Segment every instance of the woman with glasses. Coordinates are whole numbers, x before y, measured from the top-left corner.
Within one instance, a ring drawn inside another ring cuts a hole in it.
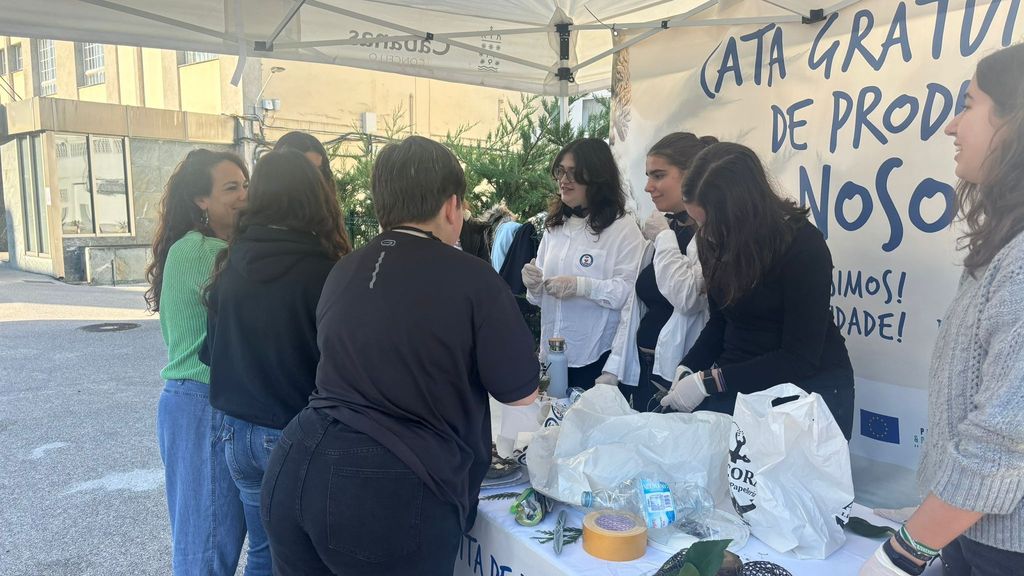
[[[550,168],[558,187],[558,196],[552,200],[545,225],[546,231],[538,249],[537,258],[522,269],[522,276],[528,300],[541,307],[541,361],[546,362],[548,338],[565,338],[569,387],[592,388],[610,354],[622,310],[634,289],[640,259],[644,249],[644,241],[637,223],[625,212],[625,197],[619,172],[609,147],[602,139],[584,138],[572,142],[560,151]]]

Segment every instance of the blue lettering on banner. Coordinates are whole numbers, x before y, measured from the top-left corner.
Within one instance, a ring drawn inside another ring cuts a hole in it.
[[[892,173],[903,165],[903,159],[889,157],[876,171],[874,195],[863,185],[850,181],[843,183],[839,188],[834,206],[830,212],[830,203],[832,188],[831,175],[832,169],[829,164],[821,165],[820,189],[816,194],[806,166],[799,166],[799,186],[800,204],[809,208],[813,222],[828,240],[830,232],[829,221],[833,217],[844,230],[852,232],[861,229],[871,218],[875,212],[875,199],[881,207],[890,230],[889,239],[880,246],[884,252],[892,252],[902,244],[904,233],[903,219],[889,191],[888,181]],[[915,228],[926,233],[935,233],[944,229],[951,223],[955,214],[955,194],[952,185],[926,177],[917,185],[906,207],[907,217]],[[940,217],[929,223],[923,215],[925,201],[933,198],[940,198],[944,205]],[[849,217],[846,210],[847,204],[858,198],[856,217]]]
[[[885,415],[861,409],[860,428],[860,432],[862,436],[887,443],[898,444],[900,443],[899,419],[897,417]]]
[[[877,313],[855,306],[848,308],[833,303],[830,308],[834,321],[840,332],[849,337],[855,335],[866,338],[877,337],[885,341],[902,343],[906,327],[907,315],[906,311]]]
[[[884,40],[871,42],[878,14],[866,9],[857,11],[848,21],[849,28],[846,34],[833,34],[840,17],[846,13],[833,12],[821,26],[811,44],[806,62],[809,71],[820,71],[824,79],[830,79],[837,68],[842,73],[848,73],[857,61],[880,73],[890,61],[910,62],[914,56],[909,26],[908,1],[895,3]],[[706,97],[713,100],[730,84],[739,88],[749,76],[744,69],[744,62],[753,62],[752,78],[755,85],[773,86],[777,72],[780,81],[787,77],[785,55],[784,28],[774,23],[744,34],[729,37],[710,52],[701,68],[700,85]],[[974,55],[992,34],[996,17],[1006,11],[1000,42],[1004,47],[1013,43],[1021,0],[991,0],[985,8],[979,8],[977,0],[967,0],[964,9],[960,12],[959,51],[962,58]],[[948,0],[916,0],[917,7],[935,4],[931,51],[932,60],[942,58],[943,40],[949,14]],[[766,42],[768,46],[768,62],[763,57]]]
[[[834,90],[829,142],[829,151],[834,154],[839,147],[839,135],[853,119],[852,149],[859,149],[866,133],[879,143],[887,145],[890,136],[902,133],[916,123],[920,123],[919,135],[922,141],[927,141],[937,134],[952,116],[962,110],[963,98],[970,81],[965,79],[960,85],[955,99],[952,90],[940,84],[930,83],[926,85],[923,107],[919,97],[911,94],[900,94],[881,108],[884,97],[882,91],[876,86],[864,86],[855,98],[849,93]],[[773,105],[772,111],[776,124],[780,116]],[[775,136],[773,132],[773,148],[775,143]]]
[[[980,29],[975,37],[972,40],[971,33],[973,28],[974,14],[976,6],[976,0],[967,0],[964,12],[964,24],[961,28],[960,48],[960,52],[963,57],[971,57],[980,47],[982,42],[988,34],[993,20],[1000,5],[1002,0],[991,0],[988,10],[984,16]]]
[[[458,561],[464,561],[467,568],[471,569],[471,573],[475,576],[525,576],[524,573],[515,571],[511,566],[503,564],[492,554],[488,554],[484,551],[482,542],[466,533],[460,542]],[[489,564],[485,567],[484,558],[488,558]]]
[[[786,142],[788,132],[790,146],[795,150],[807,150],[806,142],[796,140],[796,131],[807,124],[807,120],[796,120],[796,113],[814,104],[814,100],[809,98],[789,106],[785,112],[778,106],[772,104],[773,120],[772,153],[778,152]]]
[[[861,270],[848,270],[834,269],[831,287],[831,297],[837,296],[846,298],[855,297],[863,299],[880,295],[884,295],[883,304],[888,305],[894,302],[902,304],[906,287],[908,275],[906,272],[897,272],[891,269],[886,269],[879,275],[866,274]]]

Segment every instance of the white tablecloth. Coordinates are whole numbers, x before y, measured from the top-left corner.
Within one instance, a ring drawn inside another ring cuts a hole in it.
[[[475,526],[463,539],[453,576],[646,576],[654,574],[670,556],[649,546],[643,558],[627,563],[606,562],[592,557],[583,550],[581,541],[565,547],[561,555],[556,556],[551,543],[541,544],[530,538],[537,535],[537,530],[553,530],[560,506],[538,526],[531,528],[520,526],[508,510],[514,500],[490,501],[481,500]],[[744,548],[737,552],[744,562],[766,560],[783,566],[795,576],[856,576],[865,559],[871,555],[881,542],[847,533],[847,541],[843,547],[824,560],[799,560],[792,554],[780,554],[752,536]],[[897,526],[873,514],[871,510],[855,503],[851,514],[877,525]],[[491,399],[492,433],[496,436],[501,428],[502,412],[508,409]],[[521,491],[528,487],[528,482],[517,486],[481,491],[481,496],[502,492]],[[570,508],[567,525],[582,527],[582,514]],[[924,576],[939,576],[941,572],[940,562],[935,562],[925,571]]]
[[[586,576],[647,576],[655,573],[670,556],[649,546],[643,558],[627,563],[606,562],[590,556],[583,550],[581,541],[565,546],[561,555],[556,557],[551,543],[541,544],[531,539],[540,529],[553,530],[559,507],[538,526],[531,528],[520,526],[509,512],[513,500],[491,501],[481,500],[475,526],[463,539],[453,576],[552,576],[561,575]],[[738,554],[744,562],[766,560],[782,565],[795,576],[856,576],[864,560],[873,553],[880,542],[847,533],[847,543],[825,560],[800,560],[791,554],[779,554],[752,536]],[[875,524],[894,525],[876,516],[868,508],[855,504],[852,514]],[[582,527],[582,514],[570,509],[567,525]],[[501,492],[522,491],[528,484],[513,487],[482,491],[481,496]],[[936,561],[925,574],[937,576],[941,571]]]

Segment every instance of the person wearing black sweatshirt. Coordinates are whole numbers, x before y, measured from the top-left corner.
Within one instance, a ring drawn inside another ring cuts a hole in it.
[[[683,187],[686,210],[698,223],[697,246],[706,282],[711,319],[677,369],[673,387],[661,403],[679,411],[708,410],[732,414],[738,392],[751,393],[790,382],[822,396],[848,440],[853,429],[854,373],[844,341],[829,310],[833,261],[823,235],[807,219],[808,210],[776,195],[755,152],[736,143],[718,143],[707,148],[696,158]]]
[[[308,159],[295,150],[269,153],[258,162],[249,190],[249,206],[240,214],[238,232],[219,258],[206,296],[209,308],[207,337],[199,356],[211,369],[210,404],[226,414],[223,435],[227,464],[238,487],[245,514],[249,546],[246,575],[271,574],[270,548],[260,517],[260,488],[270,454],[284,427],[305,406],[314,387],[319,357],[315,313],[324,283],[335,263],[350,250],[339,207],[329,186]]]

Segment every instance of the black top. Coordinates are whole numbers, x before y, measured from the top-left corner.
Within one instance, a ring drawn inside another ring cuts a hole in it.
[[[490,248],[487,236],[490,232],[490,226],[486,223],[480,222],[473,220],[465,220],[460,235],[460,248],[466,253],[482,259],[487,262],[490,262]]]
[[[710,319],[694,345],[682,360],[682,364],[695,371],[708,369],[716,362],[722,370],[727,394],[748,393],[764,390],[778,384],[791,382],[813,392],[815,376],[831,370],[852,370],[845,342],[834,322],[830,309],[831,276],[833,265],[830,252],[821,232],[808,222],[800,223],[790,245],[763,280],[751,291],[729,306],[720,307],[714,293],[709,293]]]
[[[636,339],[638,347],[653,350],[656,346],[658,338],[662,329],[671,317],[673,310],[671,303],[662,294],[657,285],[653,262],[641,270],[636,281],[636,295],[648,309],[639,323]]]
[[[539,367],[531,336],[506,285],[487,263],[435,240],[396,231],[385,232],[339,262],[328,278],[317,313],[318,341],[323,354],[310,407],[325,409],[341,422],[377,440],[407,464],[440,497],[459,506],[466,530],[471,525],[481,483],[491,460],[491,435],[488,393],[505,404],[525,398],[538,388]]]
[[[320,357],[316,341],[315,312],[323,285],[335,262],[328,256],[312,233],[253,226],[237,238],[231,247],[226,266],[210,294],[211,306],[206,340],[200,353],[200,359],[211,366],[210,404],[230,416],[265,427],[281,429],[305,406],[314,387],[316,368]]]
[[[517,296],[516,301],[523,314],[530,313],[539,314],[539,307],[532,304],[526,299],[526,288],[522,281],[521,271],[524,266],[536,257],[539,247],[540,238],[536,227],[530,222],[526,222],[516,230],[499,273],[509,287],[513,295]]]
[[[640,321],[637,334],[637,345],[642,348],[654,350],[661,331],[670,318],[673,312],[673,307],[658,288],[653,262],[641,270],[638,276],[636,284],[636,292],[638,297],[648,309]],[[692,225],[687,225],[688,219],[686,212],[678,214],[666,214],[670,224],[670,228],[675,232],[679,250],[684,254],[694,234],[695,230]]]

